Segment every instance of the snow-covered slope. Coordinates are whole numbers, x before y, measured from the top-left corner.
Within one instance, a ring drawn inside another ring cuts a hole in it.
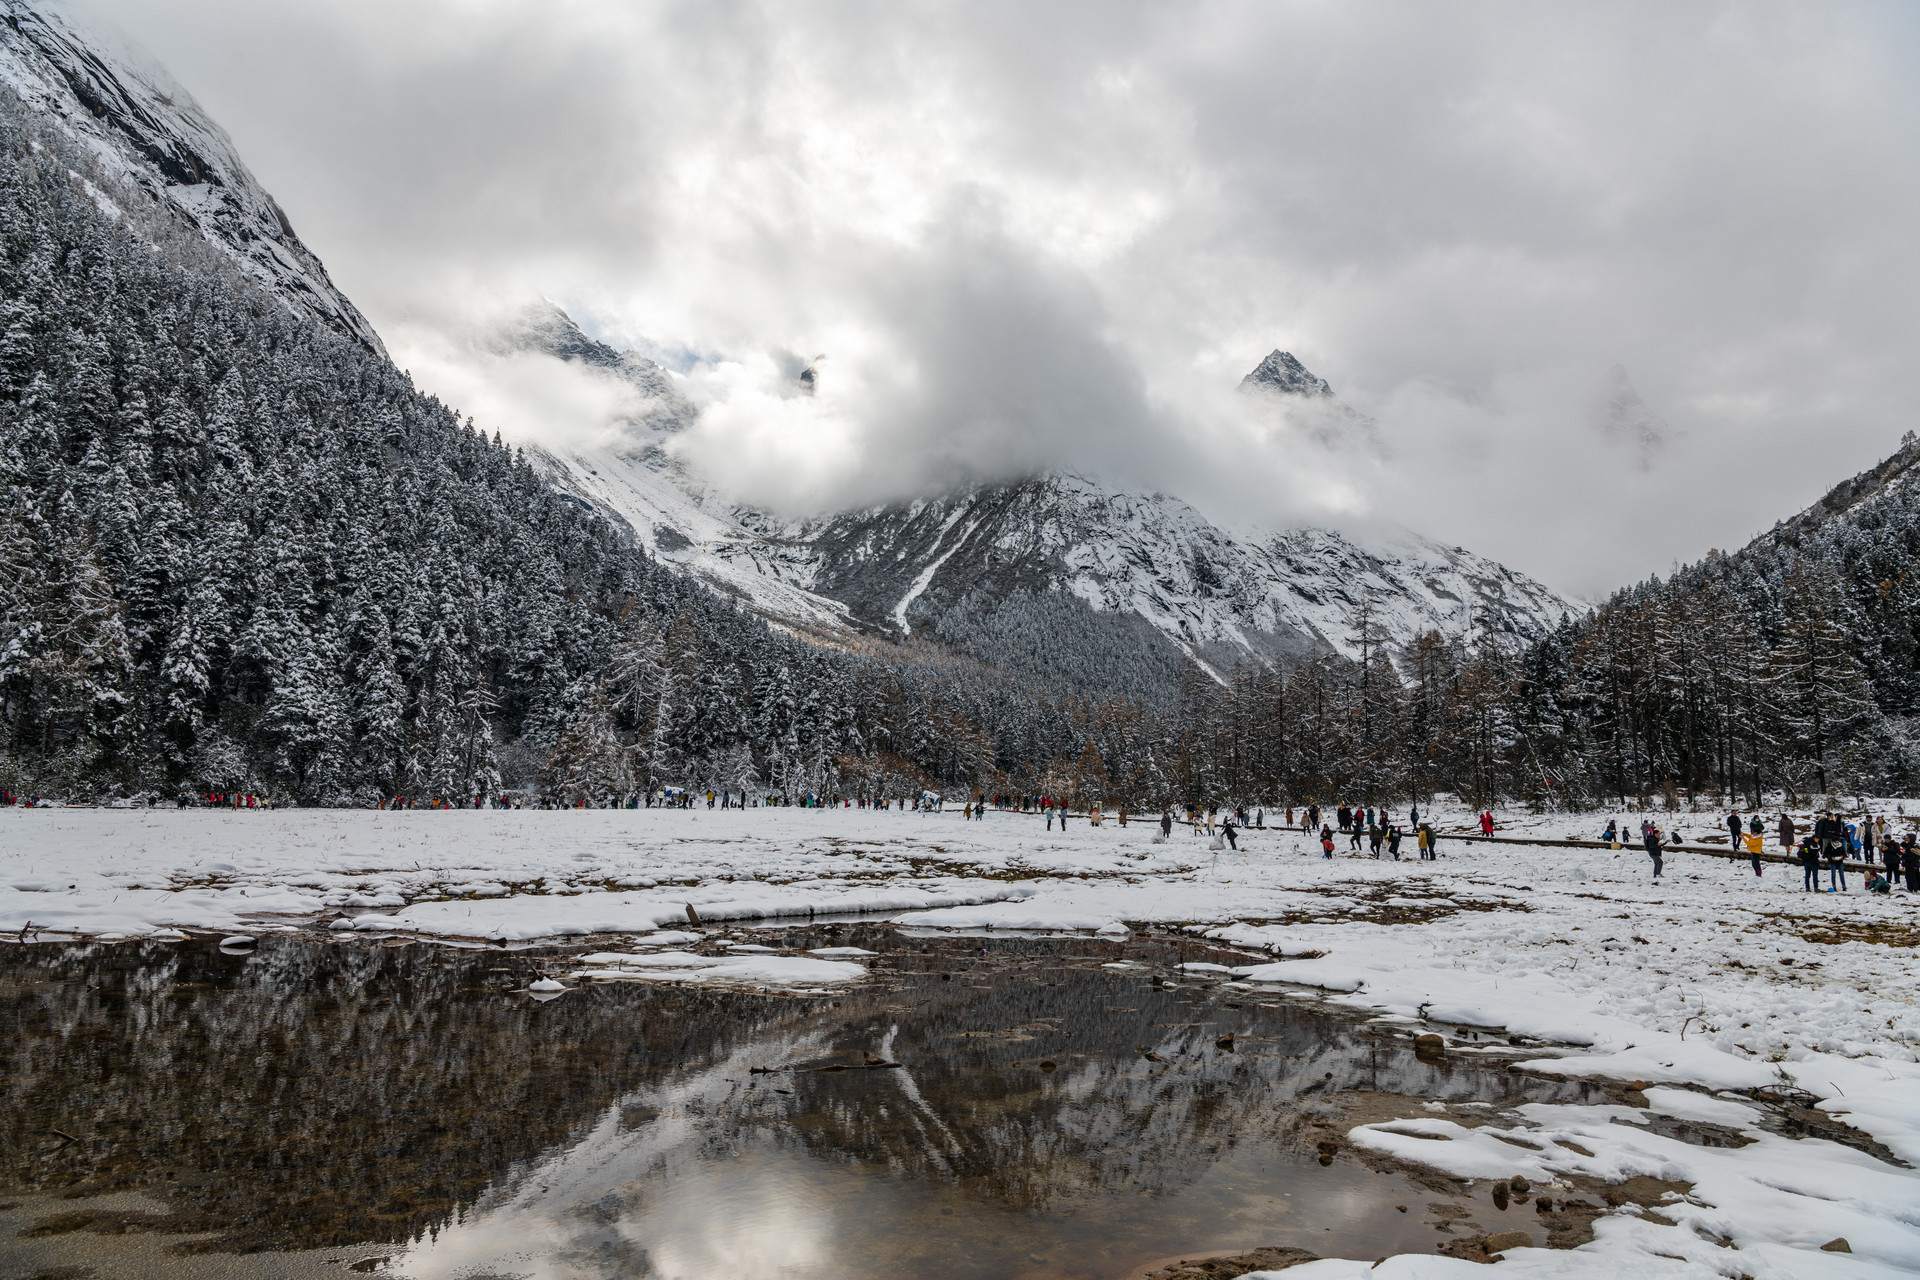
[[[1228,532],[1176,497],[1114,487],[1078,474],[1055,473],[939,499],[881,507],[772,529],[815,552],[812,590],[844,602],[859,619],[904,630],[936,625],[948,610],[989,608],[1016,592],[1066,591],[1099,614],[1135,614],[1190,656],[1217,668],[1244,660],[1296,657],[1332,650],[1358,655],[1357,618],[1363,602],[1371,606],[1376,637],[1403,644],[1429,630],[1468,635],[1484,614],[1503,635],[1536,636],[1575,610],[1550,590],[1492,561],[1406,533],[1393,545],[1369,549],[1329,529]]]
[[[296,236],[285,214],[245,167],[228,136],[162,68],[106,32],[82,26],[58,6],[41,0],[0,0],[0,82],[100,161],[104,168],[138,187],[187,222],[294,311],[314,317],[380,355],[385,351],[371,324],[333,285],[320,261]]]
[[[1757,550],[1790,547],[1825,530],[1829,525],[1852,520],[1860,508],[1879,499],[1906,493],[1920,476],[1920,437],[1910,430],[1904,436],[1898,450],[1876,466],[1836,485],[1817,502],[1754,539],[1740,554]]]
[[[616,446],[545,457],[558,483],[626,520],[652,552],[779,621],[804,628],[954,635],[1019,595],[1043,598],[1061,592],[1096,615],[1139,618],[1181,652],[1218,670],[1242,661],[1299,657],[1330,650],[1358,654],[1357,614],[1370,604],[1375,638],[1403,644],[1432,629],[1453,637],[1485,628],[1515,638],[1538,636],[1577,608],[1537,582],[1484,558],[1407,533],[1370,548],[1328,529],[1227,531],[1178,498],[1063,473],[806,520],[788,520],[728,502],[679,468],[665,446],[691,413],[664,370],[634,354],[615,352],[580,332],[563,313],[551,307],[529,311],[502,350],[537,350],[618,373],[646,392],[648,408]],[[1329,388],[1286,353],[1276,352],[1247,380],[1261,393],[1301,396],[1338,407]]]

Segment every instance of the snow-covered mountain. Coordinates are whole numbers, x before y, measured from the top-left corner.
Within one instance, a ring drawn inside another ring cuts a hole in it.
[[[1536,635],[1576,609],[1550,590],[1491,561],[1408,534],[1374,547],[1322,529],[1228,531],[1179,499],[1064,472],[807,520],[786,519],[732,502],[677,464],[669,444],[697,415],[668,372],[647,358],[594,341],[557,308],[543,304],[522,313],[491,345],[497,354],[531,351],[591,367],[635,392],[631,419],[604,445],[542,457],[551,477],[568,492],[625,522],[655,557],[793,630],[830,643],[874,636],[928,636],[995,661],[995,639],[1033,632],[1036,609],[1050,626],[1067,617],[1097,651],[1146,646],[1220,670],[1237,663],[1330,651],[1355,652],[1355,614],[1367,603],[1378,636],[1402,643],[1432,628],[1453,636],[1484,627],[1518,638]],[[294,233],[282,210],[249,172],[225,133],[166,72],[103,32],[83,28],[43,0],[0,0],[0,81],[117,176],[194,229],[284,304],[382,353],[379,337]],[[1372,427],[1288,353],[1276,351],[1249,376],[1244,388],[1328,439],[1363,440]]]
[[[1608,371],[1603,392],[1595,408],[1593,419],[1595,428],[1610,442],[1634,450],[1637,466],[1640,471],[1650,470],[1655,456],[1667,448],[1673,433],[1667,423],[1653,413],[1633,386],[1623,365],[1616,364]]]
[[[194,228],[294,311],[314,317],[380,355],[385,351],[373,327],[333,284],[318,258],[299,240],[283,211],[246,168],[228,136],[162,68],[106,31],[79,25],[57,5],[23,0],[0,0],[0,81],[99,161],[104,170],[133,184]]]
[[[1326,529],[1225,530],[1180,499],[1065,472],[810,519],[786,519],[728,501],[682,469],[670,454],[669,439],[693,413],[659,365],[597,343],[551,307],[529,314],[502,346],[511,350],[539,350],[625,376],[645,393],[648,408],[612,446],[544,456],[552,476],[568,490],[625,520],[654,554],[784,624],[810,631],[933,635],[953,642],[1016,600],[1043,599],[1148,632],[1216,671],[1244,662],[1359,650],[1357,617],[1365,601],[1377,636],[1402,645],[1428,630],[1462,636],[1483,627],[1519,639],[1535,636],[1580,610],[1546,587],[1491,560],[1408,533],[1370,547]],[[1250,377],[1263,393],[1304,396],[1338,405],[1328,387],[1285,352],[1275,352]]]

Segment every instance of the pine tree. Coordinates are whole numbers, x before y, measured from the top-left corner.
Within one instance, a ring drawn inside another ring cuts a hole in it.
[[[1847,634],[1834,614],[1830,580],[1811,566],[1796,573],[1787,583],[1793,604],[1772,657],[1781,713],[1779,728],[1792,759],[1809,771],[1817,790],[1824,795],[1829,789],[1829,762],[1850,736],[1873,718],[1874,709],[1865,667],[1849,647]]]

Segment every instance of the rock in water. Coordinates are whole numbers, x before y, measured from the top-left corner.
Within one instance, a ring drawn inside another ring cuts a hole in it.
[[[1529,1232],[1521,1230],[1510,1230],[1491,1234],[1486,1238],[1485,1245],[1486,1251],[1491,1254],[1518,1248],[1533,1248],[1533,1239]]]
[[[528,990],[537,993],[554,993],[566,990],[565,985],[556,980],[548,978],[541,978],[529,984]]]

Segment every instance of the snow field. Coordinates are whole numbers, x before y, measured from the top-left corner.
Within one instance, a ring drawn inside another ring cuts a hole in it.
[[[1797,1088],[1910,1164],[1920,1166],[1920,896],[1801,893],[1798,867],[1770,865],[1757,881],[1745,863],[1676,852],[1656,884],[1643,853],[1443,841],[1438,862],[1319,857],[1318,845],[1295,832],[1249,830],[1233,852],[1181,831],[1162,844],[1148,823],[1047,832],[1036,818],[839,810],[468,812],[10,810],[0,811],[0,929],[12,937],[176,935],[181,928],[252,934],[331,923],[345,933],[505,940],[621,933],[621,947],[569,960],[568,979],[714,981],[822,988],[864,975],[858,954],[782,955],[736,944],[720,957],[684,950],[710,923],[864,911],[920,928],[1115,931],[1148,924],[1181,928],[1247,953],[1230,972],[1190,965],[1185,981],[1282,982],[1408,1032],[1439,1029],[1459,1056],[1516,1038],[1536,1053],[1528,1069],[1646,1081],[1649,1107],[1522,1107],[1497,1119],[1520,1146],[1441,1117],[1357,1127],[1354,1142],[1472,1178],[1653,1175],[1693,1184],[1691,1197],[1659,1210],[1670,1226],[1625,1208],[1599,1220],[1596,1241],[1575,1251],[1514,1250],[1504,1264],[1530,1275],[1875,1276],[1920,1271],[1920,1176],[1834,1142],[1767,1133],[1749,1102],[1697,1092]],[[1739,1148],[1697,1147],[1651,1131],[1650,1113],[1721,1123],[1749,1140]],[[1605,817],[1518,819],[1502,828],[1558,837],[1605,825]],[[1403,1256],[1379,1267],[1379,1276],[1450,1276],[1469,1263]],[[1350,1264],[1327,1261],[1288,1276],[1357,1276]],[[1440,827],[1465,826],[1467,814],[1441,811]],[[1852,1254],[1821,1252],[1835,1236],[1848,1239]],[[1713,814],[1685,823],[1704,834]]]

